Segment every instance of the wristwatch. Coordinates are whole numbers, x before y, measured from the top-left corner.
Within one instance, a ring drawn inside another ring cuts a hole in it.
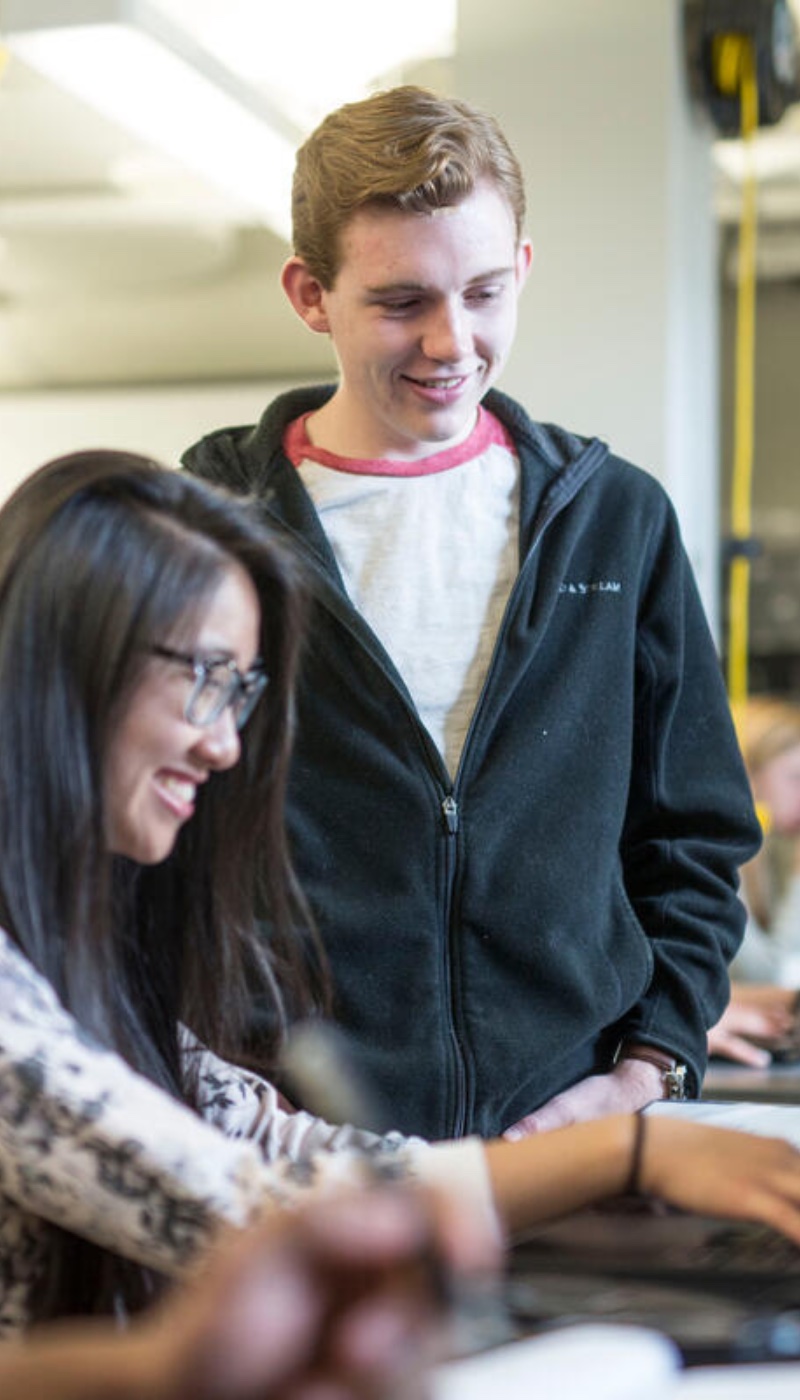
[[[638,1059],[656,1066],[662,1073],[663,1098],[672,1101],[682,1101],[687,1098],[686,1085],[687,1067],[672,1056],[652,1045],[628,1041],[621,1041],[618,1047],[614,1059],[614,1065],[625,1059]]]

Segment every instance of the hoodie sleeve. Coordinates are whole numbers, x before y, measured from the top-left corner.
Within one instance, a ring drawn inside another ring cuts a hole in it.
[[[621,1037],[649,1042],[666,1050],[688,1065],[691,1092],[698,1093],[707,1060],[706,1031],[720,1016],[728,997],[728,966],[742,940],[746,913],[738,897],[738,869],[758,850],[760,831],[730,714],[719,663],[672,507],[665,501],[660,530],[654,532],[644,573],[638,629],[634,745],[629,802],[623,836],[623,861],[627,891],[640,922],[651,940],[655,964],[649,990],[625,1017],[619,1028]]]

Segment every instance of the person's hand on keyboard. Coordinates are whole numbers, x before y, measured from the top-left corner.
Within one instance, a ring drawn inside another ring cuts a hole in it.
[[[794,989],[768,984],[733,983],[729,1004],[720,1020],[708,1033],[709,1053],[756,1068],[766,1067],[774,1060],[800,1059],[800,1021],[798,1017],[798,994]]]

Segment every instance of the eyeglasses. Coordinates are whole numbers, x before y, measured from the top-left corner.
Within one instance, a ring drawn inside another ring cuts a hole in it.
[[[232,709],[237,729],[241,730],[249,719],[268,682],[268,675],[262,663],[258,663],[246,673],[242,673],[233,660],[220,658],[202,658],[167,647],[154,645],[149,649],[153,654],[178,663],[190,669],[195,679],[184,708],[184,715],[188,722],[199,727],[209,726],[219,718],[228,706]]]

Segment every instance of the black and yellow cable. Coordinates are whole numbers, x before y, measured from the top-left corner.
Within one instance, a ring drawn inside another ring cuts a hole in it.
[[[746,700],[748,688],[749,624],[751,562],[753,551],[752,522],[752,493],[754,444],[757,183],[752,155],[752,140],[758,126],[759,96],[755,48],[752,39],[740,34],[724,34],[713,39],[712,60],[716,84],[724,96],[739,96],[741,113],[741,134],[745,157],[737,273],[737,301],[732,488],[731,493],[731,555],[728,586],[727,684],[730,700],[738,705]]]

